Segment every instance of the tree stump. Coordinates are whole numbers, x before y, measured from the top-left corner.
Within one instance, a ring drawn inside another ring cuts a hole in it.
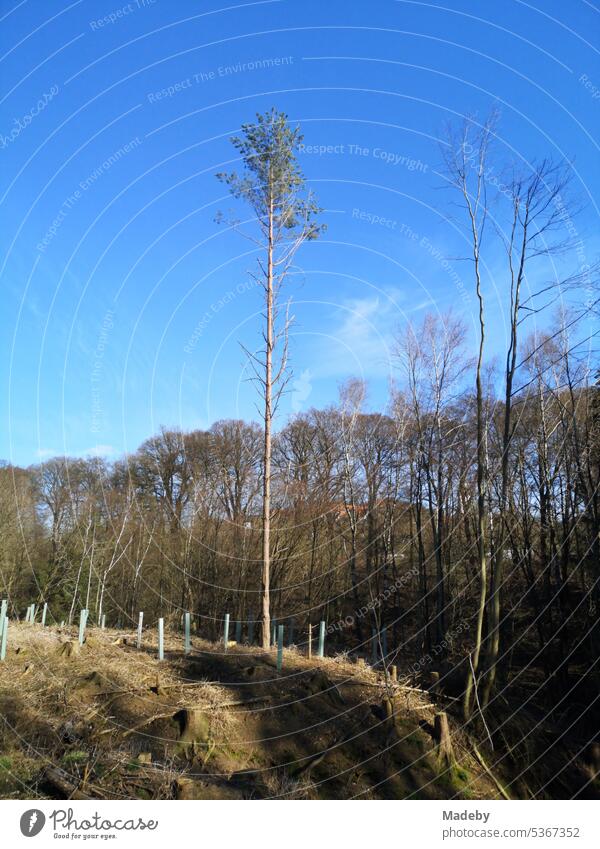
[[[385,696],[383,702],[383,709],[385,716],[386,723],[390,726],[393,726],[394,722],[394,709],[392,701],[389,697]]]
[[[454,760],[451,738],[447,714],[444,712],[440,712],[435,715],[434,724],[434,735],[437,742],[439,762],[450,766]]]
[[[69,640],[61,645],[58,650],[60,656],[63,657],[69,658],[79,655],[80,647],[78,642],[73,640]]]
[[[199,749],[205,750],[208,746],[210,737],[210,722],[209,718],[204,711],[194,708],[184,708],[175,714],[174,719],[179,723],[180,729],[179,748],[187,755],[192,757],[197,753]]]

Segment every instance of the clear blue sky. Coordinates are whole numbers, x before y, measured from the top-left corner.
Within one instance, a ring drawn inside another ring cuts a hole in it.
[[[240,344],[258,345],[260,292],[246,285],[254,260],[249,243],[213,223],[216,210],[231,206],[214,175],[235,154],[227,138],[258,112],[276,106],[302,125],[308,150],[301,155],[305,174],[325,210],[326,237],[303,248],[290,287],[296,319],[292,344],[295,380],[282,415],[333,401],[340,381],[353,374],[369,380],[371,407],[384,408],[393,367],[389,355],[394,330],[408,320],[452,306],[472,324],[475,299],[461,296],[454,272],[471,288],[468,265],[455,260],[446,268],[443,259],[465,253],[441,176],[438,140],[445,121],[476,111],[483,116],[495,102],[502,112],[497,154],[527,162],[545,154],[574,157],[575,185],[586,206],[575,224],[589,262],[597,254],[598,122],[600,111],[599,13],[586,0],[488,3],[448,0],[444,3],[316,1],[231,2],[17,0],[1,3],[1,251],[3,304],[0,333],[0,457],[24,465],[58,453],[82,455],[95,450],[112,457],[133,449],[160,426],[205,427],[218,418],[256,416]],[[506,288],[499,257],[490,256],[485,281],[491,324],[491,353],[504,349]]]

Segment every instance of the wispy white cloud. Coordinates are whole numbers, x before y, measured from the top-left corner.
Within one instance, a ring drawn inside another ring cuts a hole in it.
[[[37,457],[41,460],[60,455],[60,453],[54,449],[44,448],[40,448],[35,451]]]
[[[87,457],[108,457],[112,456],[116,453],[116,449],[111,444],[98,444],[87,449],[82,452],[82,456]]]
[[[349,374],[367,377],[384,377],[389,374],[393,366],[394,337],[398,327],[402,325],[406,316],[405,295],[401,290],[389,289],[342,301],[331,313],[330,330],[321,336],[311,367],[315,377],[342,377]]]
[[[65,452],[51,448],[38,448],[35,455],[41,460],[45,460],[52,457],[82,457],[86,458],[93,457],[112,457],[118,452],[113,445],[107,444],[97,444],[81,451]]]

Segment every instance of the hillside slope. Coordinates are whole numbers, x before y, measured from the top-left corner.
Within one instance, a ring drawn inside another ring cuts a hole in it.
[[[158,662],[154,645],[136,649],[132,634],[91,629],[81,649],[72,630],[11,623],[11,639],[6,661],[0,664],[0,796],[7,798],[177,798],[186,799],[261,798],[498,798],[499,789],[474,756],[458,728],[450,724],[453,758],[443,756],[435,740],[434,723],[436,708],[425,692],[396,684],[386,684],[382,675],[342,657],[309,660],[292,649],[285,652],[283,673],[277,674],[275,657],[250,647],[231,645],[226,655],[221,646],[196,640],[191,655],[183,656],[179,635],[167,635],[165,661]]]

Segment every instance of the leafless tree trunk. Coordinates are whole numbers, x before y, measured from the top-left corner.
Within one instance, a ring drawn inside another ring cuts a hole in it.
[[[471,118],[466,119],[459,134],[449,131],[443,152],[450,184],[461,195],[466,213],[478,308],[479,340],[475,379],[476,392],[477,490],[477,544],[479,567],[480,592],[473,650],[467,666],[463,708],[466,720],[472,714],[473,688],[476,687],[483,641],[483,631],[487,594],[487,563],[486,546],[487,504],[486,427],[482,376],[485,341],[485,315],[481,273],[481,249],[488,214],[487,199],[486,173],[490,139],[494,132],[496,117],[493,113],[483,125],[479,125]]]

